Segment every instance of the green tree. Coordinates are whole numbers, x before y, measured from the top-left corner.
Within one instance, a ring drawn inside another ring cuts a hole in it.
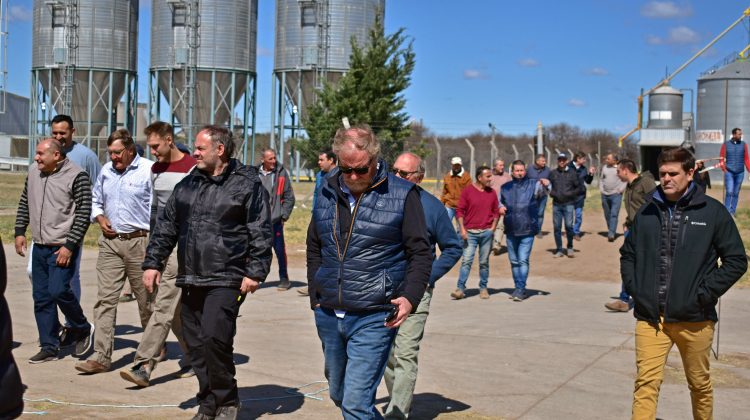
[[[413,51],[412,42],[408,41],[403,28],[390,35],[385,34],[383,20],[378,16],[369,32],[367,44],[361,47],[352,39],[352,53],[350,57],[349,69],[340,79],[336,85],[326,83],[320,93],[318,102],[308,110],[307,118],[304,125],[310,140],[298,144],[308,162],[317,162],[318,152],[329,148],[337,129],[342,127],[342,118],[347,117],[351,125],[362,124],[369,124],[381,142],[381,152],[383,157],[391,163],[403,149],[404,139],[409,135],[408,116],[404,109],[407,104],[402,92],[411,84],[411,74],[415,65],[415,55]]]

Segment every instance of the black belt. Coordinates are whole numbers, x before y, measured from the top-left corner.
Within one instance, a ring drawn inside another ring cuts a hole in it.
[[[138,230],[133,232],[127,233],[115,233],[114,235],[110,235],[102,234],[108,239],[113,239],[128,240],[136,238],[143,237],[147,236],[149,232],[148,230]]]

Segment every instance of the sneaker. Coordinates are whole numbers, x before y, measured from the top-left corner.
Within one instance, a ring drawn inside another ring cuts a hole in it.
[[[35,364],[42,363],[55,360],[58,358],[58,351],[53,349],[46,349],[42,348],[38,353],[31,357],[28,361],[31,364]]]
[[[277,288],[278,291],[285,291],[291,288],[291,283],[289,279],[282,279],[278,285]]]
[[[81,372],[89,374],[93,374],[105,372],[109,371],[110,368],[96,361],[92,360],[88,360],[80,362],[75,364],[75,369]]]
[[[564,252],[561,250],[557,250],[554,255],[555,258],[560,258],[565,256]]]
[[[518,302],[522,302],[526,297],[525,291],[522,289],[516,289],[513,294],[512,297],[513,301]]]
[[[481,288],[480,291],[479,295],[480,299],[489,299],[490,297],[490,295],[487,289],[485,288]]]
[[[575,236],[574,234],[574,240],[579,241],[581,240],[581,236],[580,234],[576,234]]]
[[[450,296],[455,300],[459,300],[465,298],[465,294],[463,290],[459,289],[454,290],[456,291],[451,292]]]
[[[539,232],[536,236],[537,239],[542,239],[544,237],[543,233]]]
[[[93,337],[95,328],[93,324],[89,324],[91,328],[78,331],[77,338],[75,344],[75,349],[72,356],[79,357],[84,355],[91,350],[93,343]]]
[[[135,295],[131,293],[132,294],[125,294],[121,296],[120,297],[118,301],[121,303],[124,303],[134,301],[136,300]]]
[[[140,364],[131,368],[120,369],[120,374],[121,378],[125,380],[133,383],[141,387],[149,387],[150,374],[147,370],[144,364]]]
[[[615,236],[608,236],[608,241],[610,242],[614,242],[615,240]]]
[[[613,301],[612,301],[605,304],[605,308],[611,311],[618,312],[627,312],[630,310],[630,306],[628,303],[618,299]]]
[[[305,288],[301,288],[297,289],[297,291],[300,295],[305,296],[309,296],[309,291],[307,287],[303,287]]]
[[[178,371],[176,375],[179,379],[184,379],[192,377],[196,375],[196,374],[192,366],[187,366]]]
[[[236,420],[241,409],[241,403],[236,406],[224,406],[218,408],[216,414],[215,419],[230,420]]]
[[[76,343],[74,331],[72,328],[63,326],[61,329],[59,334],[60,346],[62,348],[66,348],[72,346]]]
[[[567,257],[569,258],[573,258],[575,257],[575,253],[574,248],[568,248],[566,252]]]
[[[214,420],[215,418],[215,416],[209,415],[199,412],[191,419],[194,420]]]

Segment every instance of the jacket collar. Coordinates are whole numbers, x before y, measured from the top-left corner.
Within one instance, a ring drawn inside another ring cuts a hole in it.
[[[195,177],[196,176],[204,179],[208,182],[219,184],[223,184],[230,175],[236,170],[239,165],[238,161],[234,158],[230,158],[227,166],[221,174],[217,176],[213,176],[204,172],[200,170],[196,167],[193,169]]]
[[[680,199],[676,202],[676,206],[682,208],[695,206],[706,202],[706,197],[701,188],[697,188],[694,182],[691,181],[686,191]],[[666,206],[666,199],[662,187],[658,186],[654,191],[651,197],[654,203],[661,207]]]

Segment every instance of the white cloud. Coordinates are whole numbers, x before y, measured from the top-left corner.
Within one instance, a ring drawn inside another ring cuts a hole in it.
[[[15,22],[28,22],[32,20],[33,14],[32,10],[27,8],[23,6],[11,6],[9,9],[9,20]]]
[[[610,72],[606,69],[601,67],[594,67],[586,70],[586,74],[593,76],[608,76]]]
[[[466,69],[463,73],[463,78],[469,80],[484,80],[489,78],[489,75],[485,72],[481,70],[475,69]]]
[[[693,12],[691,5],[684,5],[680,6],[673,2],[669,1],[650,1],[641,8],[641,15],[648,18],[659,19],[667,19],[691,16]]]
[[[568,100],[568,105],[574,107],[583,107],[587,105],[587,103],[583,100],[576,98],[572,98]]]
[[[530,68],[539,66],[539,61],[533,58],[524,58],[520,60],[519,59],[518,63],[520,66]]]
[[[694,30],[686,26],[679,26],[670,29],[667,37],[665,38],[653,35],[647,35],[646,42],[651,45],[678,45],[693,44],[697,43],[701,40],[701,36]]]

